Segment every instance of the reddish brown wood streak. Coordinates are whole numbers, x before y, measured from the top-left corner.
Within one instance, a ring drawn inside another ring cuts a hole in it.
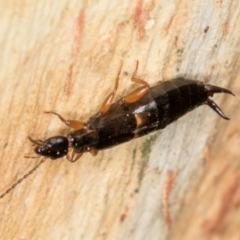
[[[125,210],[120,216],[120,222],[123,223],[127,217],[128,215],[128,208],[127,206]]]
[[[137,0],[136,7],[134,8],[133,19],[133,23],[134,29],[137,29],[138,33],[138,40],[141,40],[144,34],[145,28],[146,23],[149,18],[150,7],[148,7],[145,9],[143,9],[143,1],[141,0]]]
[[[226,37],[228,33],[228,24],[225,22],[226,23],[222,24],[223,36]]]
[[[83,34],[83,30],[84,22],[85,13],[84,9],[81,9],[79,12],[78,16],[76,20],[75,29],[74,48],[73,53],[76,58],[79,52],[82,38]]]
[[[69,66],[66,78],[65,87],[65,91],[64,91],[67,96],[69,96],[71,91],[72,81],[72,76],[73,68],[74,64],[72,62]]]
[[[167,174],[166,179],[164,183],[162,194],[162,210],[165,222],[167,224],[168,228],[171,228],[172,222],[171,217],[169,211],[169,197],[173,187],[175,180],[177,172],[177,170],[169,170]]]
[[[83,34],[84,19],[85,13],[84,9],[81,9],[79,12],[78,16],[75,21],[74,34],[74,40],[72,50],[72,61],[70,65],[69,66],[66,78],[65,89],[65,93],[68,97],[70,95],[72,87],[72,75],[74,66],[74,62],[75,63],[80,50],[81,41]]]
[[[136,29],[138,26],[140,20],[140,16],[142,11],[142,7],[143,1],[141,0],[137,0],[136,6],[134,10],[133,18],[134,28]]]
[[[215,218],[209,225],[207,232],[208,234],[212,234],[218,232],[220,232],[224,230],[224,221],[230,209],[235,206],[234,201],[234,197],[236,194],[240,184],[240,171],[238,171],[232,178],[229,183],[222,195],[221,202],[220,200],[220,205]]]
[[[178,40],[179,40],[177,36],[176,35],[174,42],[174,47],[177,48],[178,48]]]

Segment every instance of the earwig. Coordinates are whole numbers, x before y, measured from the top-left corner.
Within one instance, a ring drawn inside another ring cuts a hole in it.
[[[93,156],[97,155],[99,150],[107,149],[157,130],[162,129],[190,111],[201,105],[207,105],[217,113],[221,117],[226,120],[229,120],[213,100],[209,99],[216,93],[225,93],[235,95],[227,89],[197,81],[183,78],[181,77],[170,80],[171,81],[159,82],[150,88],[147,82],[137,77],[138,61],[131,80],[141,86],[120,99],[114,103],[113,102],[118,86],[119,78],[121,66],[116,79],[114,90],[110,93],[102,104],[99,111],[89,119],[86,123],[76,120],[65,120],[60,114],[50,111],[44,113],[57,115],[59,119],[69,127],[73,129],[67,137],[63,136],[56,136],[43,140],[34,140],[29,137],[30,141],[37,146],[33,149],[37,155],[44,157],[41,162],[14,184],[0,196],[2,198],[11,191],[34,171],[48,158],[55,160],[65,156],[70,162],[74,162],[80,158],[84,153],[90,152]],[[69,154],[69,148],[72,148],[72,155]]]

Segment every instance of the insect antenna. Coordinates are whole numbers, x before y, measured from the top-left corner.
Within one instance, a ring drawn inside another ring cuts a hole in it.
[[[26,174],[16,182],[2,194],[1,193],[0,198],[2,198],[10,192],[25,179],[35,171],[38,169],[41,164],[45,162],[47,158],[46,157],[44,158],[33,168]],[[25,156],[27,158],[31,158],[33,157]]]

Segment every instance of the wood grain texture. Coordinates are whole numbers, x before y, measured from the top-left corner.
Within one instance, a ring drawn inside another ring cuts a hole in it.
[[[99,153],[96,158],[87,153],[74,164],[62,159],[55,161],[48,160],[40,168],[13,191],[0,200],[0,214],[1,218],[0,231],[2,240],[17,239],[77,239],[161,239],[239,239],[240,201],[240,136],[239,132],[240,112],[240,90],[239,86],[240,68],[239,48],[240,44],[240,4],[238,0],[222,1],[186,1],[146,1],[140,0],[130,1],[68,1],[64,0],[52,1],[18,1],[0,1],[0,94],[1,98],[0,115],[1,123],[0,154],[1,158],[0,171],[1,181],[0,188],[3,192],[38,163],[39,159],[26,159],[23,155],[33,155],[32,146],[27,139],[28,134],[37,140],[60,134],[66,135],[69,131],[55,116],[43,114],[45,110],[53,110],[68,118],[86,120],[97,111],[105,97],[112,90],[121,61],[123,62],[120,84],[117,96],[121,97],[137,86],[129,81],[138,59],[140,63],[138,75],[151,84],[181,75],[231,89],[237,97],[219,95],[213,98],[232,121],[223,121],[208,106],[203,106],[172,124],[164,130]]]

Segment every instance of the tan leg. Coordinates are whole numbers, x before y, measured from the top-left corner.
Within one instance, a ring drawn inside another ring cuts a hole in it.
[[[94,156],[96,156],[98,154],[98,150],[92,147],[89,152]]]
[[[131,78],[131,82],[132,80],[133,82],[141,84],[149,87],[148,83],[145,81],[137,77],[136,77],[138,69],[139,62],[137,60],[136,67]]]
[[[59,114],[52,111],[45,111],[44,113],[57,115],[61,121],[67,125],[68,127],[78,130],[83,128],[85,124],[86,123],[80,122],[82,121],[72,120],[66,120]]]
[[[67,160],[71,161],[69,162],[74,162],[78,160],[83,154],[84,153],[78,153],[74,151],[73,150],[71,158],[68,154],[67,156]]]
[[[121,63],[121,67],[120,65],[119,71],[117,77],[115,81],[115,86],[113,92],[110,94],[108,96],[103,103],[100,109],[100,113],[105,113],[109,108],[113,102],[114,97],[116,93],[118,87],[119,77],[119,76],[121,72],[122,66],[122,61]]]
[[[28,139],[33,143],[38,146],[40,146],[44,144],[45,143],[41,140],[35,140],[33,139],[29,136],[28,135]]]
[[[137,77],[136,76],[138,68],[138,61],[137,61],[136,67],[131,78],[131,82],[132,81],[136,83],[144,85],[133,91],[123,98],[126,103],[131,103],[135,102],[141,98],[142,96],[146,94],[149,89],[149,86],[147,82],[142,79],[141,79]]]

